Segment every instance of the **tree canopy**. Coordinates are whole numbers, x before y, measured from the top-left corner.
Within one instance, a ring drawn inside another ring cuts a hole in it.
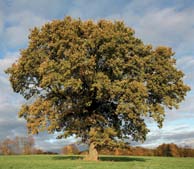
[[[44,25],[40,28],[35,27],[30,33],[28,47],[20,51],[20,58],[9,68],[6,71],[9,75],[14,92],[20,93],[27,100],[31,99],[31,102],[22,106],[18,116],[26,119],[29,133],[38,133],[46,129],[50,133],[59,132],[61,137],[67,137],[73,135],[82,139],[83,142],[89,143],[93,143],[95,147],[113,144],[127,138],[144,141],[149,130],[144,119],[151,118],[157,122],[159,127],[162,127],[166,109],[178,108],[179,103],[184,100],[185,95],[190,89],[183,81],[184,73],[176,68],[176,61],[173,57],[174,53],[171,48],[162,46],[154,48],[150,45],[146,45],[139,39],[134,36],[134,30],[127,26],[122,21],[114,21],[102,20],[95,22],[90,20],[86,21],[66,17],[62,20],[55,20]]]

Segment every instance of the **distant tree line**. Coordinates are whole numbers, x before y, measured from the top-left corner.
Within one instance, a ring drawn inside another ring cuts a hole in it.
[[[79,147],[75,144],[70,144],[66,146],[65,146],[61,149],[61,153],[67,155],[77,155],[82,153],[84,152],[80,151]]]
[[[194,157],[194,151],[191,147],[185,146],[187,147],[180,147],[173,143],[169,144],[162,144],[157,147],[153,149],[146,148],[138,146],[138,147],[129,146],[117,148],[107,149],[109,148],[102,148],[98,150],[100,154],[105,155],[119,155],[140,156],[155,156],[176,157]],[[18,155],[23,154],[27,155],[32,154],[57,154],[54,152],[46,152],[40,149],[35,148],[35,141],[33,137],[31,136],[26,137],[22,137],[16,136],[16,137],[11,139],[9,138],[0,141],[0,155]],[[62,147],[61,152],[62,154],[69,155],[87,154],[87,148],[80,147],[78,144],[71,144],[66,146]]]
[[[117,148],[111,149],[103,148],[99,150],[99,153],[105,155],[120,155],[139,156],[156,156],[175,157],[194,157],[194,149],[193,149],[189,147],[180,147],[173,143],[169,144],[162,144],[157,147],[153,149],[146,148],[140,147],[134,147],[130,146],[123,148]],[[61,151],[62,154],[69,155],[84,154],[87,152],[85,151],[80,151],[79,148],[80,147],[75,144],[69,144],[71,145],[64,146]]]
[[[25,137],[21,137],[17,136],[11,139],[9,138],[3,139],[5,140],[0,141],[0,154],[3,155],[13,155],[26,154],[24,155],[31,154],[42,154],[43,152],[43,151],[34,147],[35,143],[35,141],[33,137],[31,136]]]
[[[191,149],[193,148],[187,146],[185,147],[179,147],[175,144],[171,143],[172,144],[163,144],[157,147],[154,151],[154,155],[159,156],[177,157],[194,157],[194,149]]]

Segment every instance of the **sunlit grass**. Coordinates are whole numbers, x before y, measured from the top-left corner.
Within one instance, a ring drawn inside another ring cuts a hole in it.
[[[179,158],[157,157],[139,157],[119,156],[102,156],[100,157],[100,161],[96,162],[83,161],[81,156],[72,156],[50,155],[33,155],[31,156],[0,156],[0,169],[193,169],[194,167],[194,158]]]

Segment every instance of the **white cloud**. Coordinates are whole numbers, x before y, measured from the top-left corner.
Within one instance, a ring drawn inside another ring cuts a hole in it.
[[[3,58],[0,58],[0,74],[3,73],[4,75],[3,71],[13,64],[17,59],[19,56],[19,52],[8,52],[8,54],[7,52]]]
[[[14,25],[21,25],[25,27],[26,28],[28,28],[32,26],[40,26],[47,21],[49,20],[47,20],[41,16],[37,15],[35,14],[37,13],[33,13],[29,11],[24,10],[17,13],[14,13],[10,14],[8,18],[7,17],[7,22],[14,23]]]
[[[49,151],[60,152],[61,148],[66,145],[73,143],[75,143],[77,139],[74,139],[76,138],[72,136],[65,139],[56,139],[57,133],[48,135],[50,134],[43,132],[41,133],[37,134],[39,135],[34,136],[36,143],[36,147],[44,150],[45,151]]]
[[[188,95],[185,100],[186,101],[184,101],[180,104],[179,109],[166,110],[167,113],[166,114],[165,120],[166,124],[164,125],[168,125],[170,122],[174,122],[180,120],[185,120],[185,122],[188,122],[187,119],[193,119],[194,121],[194,116],[193,111],[194,113],[194,108],[193,104],[194,96],[193,94],[188,94]]]
[[[27,10],[28,11],[44,18],[50,18],[57,17],[59,14],[63,16],[66,12],[67,11],[69,10],[69,6],[72,5],[72,2],[68,0],[54,0],[56,1],[50,0],[35,0],[31,1],[27,0],[22,0],[16,1],[12,0],[9,6],[9,10],[13,12],[13,13],[17,13],[21,11]]]
[[[192,17],[194,15],[194,11],[186,10],[185,10],[181,12],[177,12],[175,8],[165,8],[167,9],[157,10],[159,9],[152,10],[147,13],[140,19],[136,29],[137,35],[141,38],[143,38],[146,42],[155,44],[156,45],[168,45],[176,48],[176,49],[183,43],[188,43],[187,40],[191,38],[192,34],[194,36],[193,22]]]
[[[7,75],[5,75],[4,70],[8,68],[18,57],[19,53],[17,52],[9,52],[4,55],[4,58],[0,58],[0,90],[1,88],[0,95],[0,116],[1,114],[0,121],[0,139],[5,137],[7,136],[11,136],[13,135],[12,130],[19,131],[21,131],[22,132],[25,127],[23,122],[19,121],[18,122],[18,117],[17,113],[23,99],[13,92],[9,83]]]
[[[14,14],[15,13],[10,14],[7,18],[7,22],[12,24],[10,26],[6,27],[5,32],[4,39],[8,40],[7,41],[7,47],[15,48],[23,46],[27,44],[28,36],[30,27],[31,29],[35,26],[40,26],[44,24],[47,20],[28,11],[21,11],[20,13]]]
[[[22,27],[22,25],[18,26],[16,26],[7,28],[5,32],[5,38],[8,39],[7,46],[13,48],[17,47],[22,46],[25,44],[26,44],[27,40],[27,36],[26,35],[28,34],[28,30]]]
[[[12,100],[14,97],[12,96],[14,95],[9,82],[8,80],[8,76],[6,75],[4,71],[15,62],[18,57],[19,53],[17,52],[12,52],[14,53],[9,52],[5,54],[4,58],[0,58],[0,85],[1,91],[0,100],[0,104],[2,104],[2,102],[11,101],[11,100],[9,100],[11,96]]]
[[[140,145],[146,147],[153,148],[151,147],[156,147],[161,144],[166,143],[174,143],[181,146],[188,145],[194,147],[194,141],[193,143],[194,138],[194,134],[193,127],[189,126],[189,124],[181,124],[181,123],[176,125],[173,123],[168,125],[167,125],[160,129],[155,126],[152,126],[152,130],[151,131],[147,136],[147,137],[146,141],[142,144],[143,143],[132,142],[132,145]]]
[[[124,20],[127,24],[135,30],[136,36],[143,40],[146,43],[150,43],[155,46],[160,45],[164,45],[172,47],[178,55],[184,52],[193,50],[194,36],[194,23],[193,21],[194,9],[184,8],[181,10],[176,10],[184,5],[179,2],[177,2],[173,5],[166,7],[157,1],[149,0],[141,2],[137,0],[127,4],[120,12],[109,15],[108,18],[115,19],[120,19]]]
[[[182,57],[177,59],[177,66],[180,67],[185,70],[187,69],[191,70],[192,68],[194,72],[194,55],[192,56],[182,56]]]
[[[185,75],[184,80],[186,83],[187,84],[191,87],[191,91],[192,90],[194,89],[194,54],[192,55],[184,56],[184,55],[178,58],[177,61],[177,67],[182,70],[183,70],[183,71]],[[186,102],[189,103],[189,100]],[[192,94],[194,94],[193,92]]]

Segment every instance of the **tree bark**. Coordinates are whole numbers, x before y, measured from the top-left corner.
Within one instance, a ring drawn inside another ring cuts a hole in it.
[[[89,148],[89,152],[85,159],[85,160],[94,161],[98,161],[98,153],[95,147],[94,143],[90,143]]]

